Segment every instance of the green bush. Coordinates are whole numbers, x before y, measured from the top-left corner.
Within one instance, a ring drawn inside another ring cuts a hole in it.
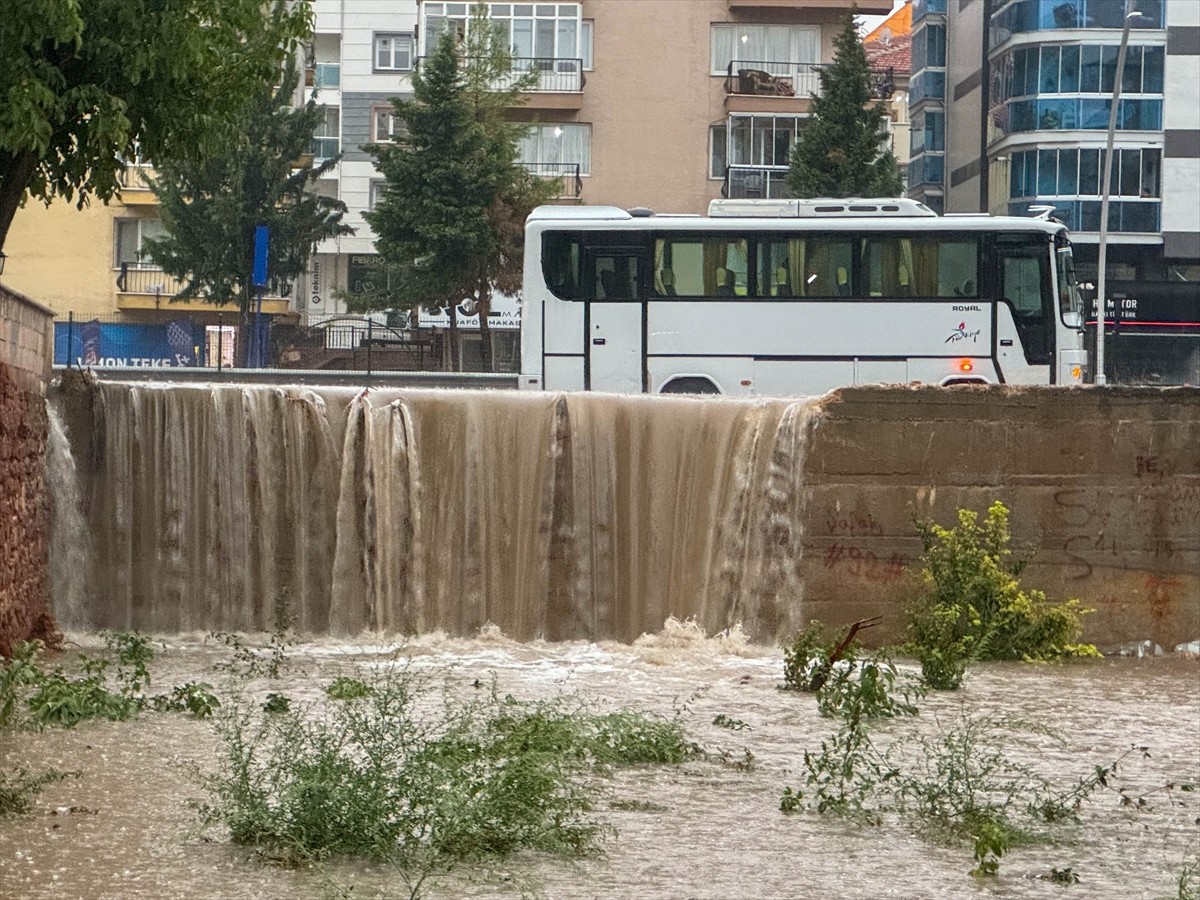
[[[0,772],[0,817],[27,813],[31,810],[33,798],[47,785],[71,777],[78,777],[79,772],[65,772],[54,769],[35,774],[24,768],[18,766],[15,770]]]
[[[447,868],[457,861],[503,856],[526,848],[573,856],[591,851],[608,829],[588,819],[595,787],[592,776],[614,766],[678,762],[696,752],[675,722],[624,710],[598,714],[564,700],[528,703],[492,695],[468,704],[430,704],[424,683],[405,669],[390,669],[366,682],[340,678],[326,695],[337,700],[318,709],[294,706],[263,716],[236,702],[217,721],[224,757],[217,772],[199,777],[209,797],[200,808],[203,822],[227,827],[233,841],[260,847],[283,859],[308,860],[341,854],[391,861],[408,874]]]
[[[959,509],[957,525],[948,529],[926,519],[915,523],[922,541],[922,575],[925,591],[906,608],[909,648],[921,663],[924,679],[934,689],[958,689],[968,665],[974,660],[1046,660],[1099,655],[1094,645],[1077,643],[1081,628],[1081,617],[1091,611],[1082,609],[1076,599],[1053,605],[1040,590],[1022,590],[1018,578],[1024,564],[1012,558],[1008,522],[1009,510],[997,500],[989,508],[985,521],[980,525],[976,511]]]

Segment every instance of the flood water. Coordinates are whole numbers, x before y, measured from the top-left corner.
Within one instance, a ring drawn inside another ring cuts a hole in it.
[[[1200,794],[1157,791],[1148,809],[1131,813],[1112,791],[1098,793],[1080,810],[1084,825],[1060,830],[1060,843],[1016,848],[1002,859],[999,878],[973,879],[970,849],[929,844],[899,820],[866,828],[809,813],[784,816],[778,806],[784,786],[800,787],[803,751],[816,749],[836,725],[818,715],[813,696],[782,691],[782,652],[745,641],[738,632],[707,638],[694,626],[672,622],[657,634],[629,643],[511,641],[492,628],[468,639],[436,633],[414,638],[321,639],[288,649],[288,670],[279,680],[257,679],[248,684],[254,698],[279,690],[299,702],[320,702],[323,687],[337,674],[364,674],[392,660],[406,661],[456,698],[470,695],[478,678],[522,700],[565,695],[679,718],[690,736],[711,751],[708,760],[616,772],[592,815],[616,828],[602,856],[571,864],[531,853],[425,885],[422,897],[520,897],[522,890],[550,898],[1116,898],[1175,898],[1178,875],[1200,849]],[[320,898],[353,888],[353,897],[409,896],[403,880],[385,868],[352,861],[299,870],[270,865],[216,831],[201,836],[187,801],[203,797],[186,768],[215,766],[217,747],[212,722],[149,711],[127,723],[86,723],[74,729],[0,734],[0,765],[79,770],[82,776],[46,787],[30,816],[0,820],[0,896],[19,898]],[[914,729],[930,735],[964,711],[1023,718],[1056,727],[1064,738],[1011,749],[1015,758],[1069,785],[1137,744],[1149,747],[1150,758],[1128,757],[1118,782],[1134,797],[1159,785],[1200,781],[1200,661],[1179,656],[1111,659],[1065,666],[987,664],[971,671],[964,691],[929,696],[919,717],[878,726],[880,742]],[[194,679],[223,687],[214,665],[229,658],[228,649],[196,635],[164,635],[167,646],[152,668],[154,692]],[[1037,877],[1070,866],[1080,883],[1064,887]],[[95,652],[102,646],[95,636],[71,635],[80,650]],[[713,724],[719,714],[747,725],[736,731]],[[719,750],[730,760],[754,760],[748,771],[720,761]]]

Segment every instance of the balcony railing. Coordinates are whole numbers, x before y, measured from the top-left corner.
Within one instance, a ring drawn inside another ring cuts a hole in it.
[[[159,267],[146,263],[134,263],[122,262],[115,282],[119,294],[142,295],[170,298],[182,291],[185,285],[184,281],[166,273]],[[292,288],[291,284],[271,284],[264,294],[264,298],[275,299],[289,298]]]
[[[336,157],[340,152],[340,138],[336,137],[314,137],[311,142],[310,149],[311,154],[316,161],[322,161]]]
[[[739,60],[733,60],[729,64],[725,81],[725,94],[739,95],[807,98],[821,93],[820,71],[829,67],[825,64]],[[870,71],[872,95],[877,98],[890,99],[894,90],[894,70],[890,67],[872,67]]]
[[[507,90],[529,72],[537,72],[537,81],[528,89],[532,92],[580,93],[586,82],[583,70],[583,59],[576,58],[513,57],[511,74],[494,80],[492,87],[496,90]],[[465,67],[470,66],[473,60],[471,57],[462,57],[459,64]],[[428,57],[420,57],[417,61],[419,68]]]
[[[340,88],[340,64],[332,63],[316,63],[313,68],[306,71],[306,85],[318,88],[335,89]]]
[[[116,282],[118,292],[124,294],[136,294],[158,296],[169,298],[180,292],[184,286],[182,281],[164,272],[159,267],[143,264],[122,262]]]
[[[555,199],[577,199],[581,196],[583,183],[581,176],[581,166],[577,163],[521,163],[521,165],[537,178],[547,180],[558,180],[561,184]]]
[[[149,179],[153,171],[150,166],[133,164],[128,164],[118,172],[118,181],[123,191],[147,191],[151,190]]]
[[[787,167],[765,167],[735,166],[726,167],[725,179],[722,189],[722,196],[731,199],[789,199],[794,196],[786,184]]]

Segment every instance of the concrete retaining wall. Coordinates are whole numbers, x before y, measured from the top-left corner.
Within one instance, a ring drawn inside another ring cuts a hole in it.
[[[1086,638],[1104,646],[1149,638],[1165,648],[1200,638],[1200,388],[985,388],[855,388],[831,395],[810,441],[806,472],[810,490],[806,516],[804,573],[806,616],[839,623],[882,613],[886,623],[873,638],[896,634],[900,628],[899,605],[911,590],[921,548],[913,527],[914,516],[952,525],[960,506],[983,512],[994,499],[1008,506],[1015,547],[1024,546],[1029,562],[1021,581],[1058,599],[1074,597],[1097,611],[1086,619]]]
[[[49,544],[49,502],[45,481],[44,457],[47,429],[44,397],[52,360],[53,318],[51,311],[0,285],[0,655],[8,656],[14,643],[28,638],[55,639],[55,629],[49,614],[48,548]]]

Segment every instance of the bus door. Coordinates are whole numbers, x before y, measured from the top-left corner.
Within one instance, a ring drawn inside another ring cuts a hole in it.
[[[644,256],[639,250],[613,247],[598,247],[584,252],[585,389],[625,393],[641,393],[645,388],[644,331],[644,304],[642,300],[646,274]]]
[[[1007,380],[1019,383],[1028,379],[1021,376],[1020,369],[1047,366],[1053,373],[1054,328],[1058,313],[1053,304],[1050,242],[1040,235],[1035,236],[1002,234],[997,236],[996,246],[999,268],[998,296],[1005,301],[1011,311],[1016,331],[1015,343],[1002,325],[998,331],[998,358]],[[1047,380],[1040,372],[1035,380],[1045,384]]]

